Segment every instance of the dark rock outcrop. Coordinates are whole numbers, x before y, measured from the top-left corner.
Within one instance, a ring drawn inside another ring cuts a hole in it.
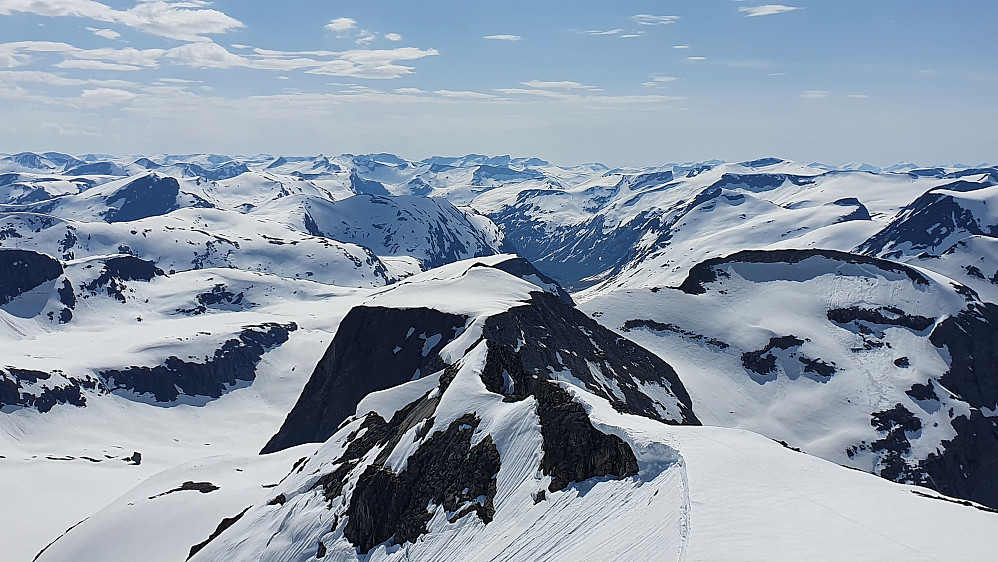
[[[174,356],[167,358],[163,364],[152,367],[132,367],[120,370],[105,370],[97,373],[105,382],[109,391],[124,391],[142,395],[150,395],[156,402],[169,403],[176,401],[181,395],[219,398],[232,385],[255,380],[255,368],[266,351],[287,341],[289,333],[297,329],[297,324],[266,323],[261,325],[245,327],[238,336],[227,341],[202,363],[184,361]]]
[[[350,176],[350,187],[355,193],[359,194],[391,197],[391,193],[379,182],[371,180],[367,180],[359,176],[355,171],[351,171]]]
[[[0,248],[0,305],[7,304],[22,294],[32,290],[47,282],[57,279],[63,272],[63,267],[59,261],[45,254],[27,250]]]
[[[930,280],[912,268],[896,263],[866,256],[833,250],[814,249],[802,250],[784,249],[786,250],[749,250],[741,251],[726,257],[708,259],[691,268],[687,277],[678,288],[688,294],[705,294],[707,284],[717,281],[724,274],[721,270],[725,264],[740,263],[784,263],[790,265],[799,263],[810,258],[817,257],[849,264],[870,265],[882,270],[904,275],[917,285],[928,285]]]
[[[336,431],[342,421],[353,414],[359,401],[370,392],[387,389],[442,369],[444,365],[439,356],[439,351],[465,328],[466,318],[425,308],[400,309],[360,306],[353,309],[344,317],[331,344],[316,366],[298,401],[279,430],[261,451],[266,454],[304,443],[325,441]]]
[[[443,506],[446,511],[454,514],[451,522],[474,512],[485,523],[490,523],[495,512],[493,502],[496,492],[496,476],[500,468],[500,456],[490,436],[485,436],[477,445],[471,446],[472,437],[480,422],[472,413],[451,422],[446,431],[435,433],[426,439],[415,453],[408,457],[406,468],[398,473],[377,464],[369,466],[360,477],[347,510],[348,521],[343,535],[363,553],[390,539],[396,544],[414,541],[427,532],[426,524],[433,515],[427,505]]]
[[[881,454],[878,465],[875,469],[878,474],[884,478],[894,481],[921,484],[924,480],[913,467],[909,466],[904,457],[911,452],[911,445],[908,434],[919,431],[922,427],[921,420],[899,402],[893,408],[874,413],[871,418],[871,424],[880,432],[884,434],[882,438],[870,444],[870,450]]]
[[[179,208],[177,199],[180,192],[180,186],[178,180],[172,177],[166,177],[153,174],[149,174],[133,181],[120,188],[108,197],[107,203],[109,208],[101,213],[102,218],[107,222],[111,223],[132,221],[164,214]]]
[[[0,370],[0,408],[8,406],[16,406],[35,409],[42,413],[49,412],[56,404],[68,404],[79,407],[86,406],[85,392],[98,389],[99,381],[90,376],[72,377],[58,370],[49,373],[32,370],[7,367]]]
[[[644,319],[634,319],[625,321],[624,325],[620,327],[621,331],[626,333],[636,329],[646,329],[655,332],[669,332],[678,334],[687,339],[708,344],[719,349],[726,349],[730,347],[727,343],[682,328],[674,324],[668,323],[662,323],[654,320]],[[657,288],[652,290],[657,293]]]
[[[998,235],[998,225],[982,224],[972,211],[962,206],[951,194],[938,192],[941,188],[951,191],[970,191],[969,187],[980,188],[988,185],[975,183],[971,186],[943,186],[925,193],[909,205],[903,208],[889,225],[859,246],[857,251],[867,255],[899,256],[904,252],[914,255],[922,251],[942,250],[946,246],[940,247],[955,234],[994,236]]]
[[[227,529],[237,522],[252,506],[251,505],[238,514],[230,518],[223,518],[216,528],[205,541],[202,542],[191,547],[187,558],[188,560],[196,554]]]
[[[942,493],[972,500],[991,507],[998,507],[998,481],[993,477],[998,471],[998,418],[985,416],[983,411],[994,412],[998,409],[998,305],[990,303],[977,303],[939,323],[929,337],[935,347],[946,348],[951,358],[950,369],[938,380],[941,386],[972,406],[970,416],[958,416],[950,421],[958,434],[951,440],[945,441],[940,451],[931,455],[921,464],[929,478],[929,485]]]
[[[572,483],[582,482],[597,477],[613,477],[618,479],[637,474],[638,466],[633,452],[627,444],[617,436],[605,434],[594,428],[583,406],[573,400],[572,396],[547,376],[529,372],[525,367],[523,355],[506,346],[488,340],[488,355],[481,377],[487,389],[495,393],[504,395],[506,401],[518,401],[533,396],[537,402],[536,412],[539,419],[543,443],[543,455],[540,467],[543,473],[552,477],[548,490],[552,492],[562,490]]]
[[[618,410],[676,424],[700,424],[692,410],[691,399],[674,369],[660,358],[634,343],[608,330],[592,319],[550,293],[534,292],[529,305],[515,307],[486,321],[482,336],[487,340],[518,351],[525,370],[533,375],[546,378],[557,372],[568,370],[571,376],[582,382],[589,391],[608,400]],[[648,384],[664,387],[675,399],[675,405],[658,404],[641,389]],[[675,416],[663,412],[667,409],[676,410]]]
[[[741,359],[742,364],[746,369],[761,375],[771,375],[777,371],[777,358],[771,353],[775,349],[786,350],[803,345],[805,340],[799,339],[792,335],[780,337],[773,337],[763,349],[750,352],[746,352],[742,354]]]
[[[802,186],[815,183],[816,176],[803,176],[787,174],[771,174],[767,173],[739,174],[726,173],[710,187],[731,189],[738,188],[756,192],[766,191],[778,188],[788,181],[797,186]]]
[[[98,277],[82,287],[94,295],[103,293],[122,302],[126,302],[127,287],[124,282],[131,281],[150,281],[157,276],[163,276],[164,272],[157,267],[154,262],[149,261],[133,256],[118,256],[103,260],[103,269]]]
[[[187,481],[177,487],[150,497],[148,499],[154,499],[174,493],[184,491],[196,491],[205,494],[221,489],[219,487],[209,482],[201,482]]]
[[[829,320],[838,324],[861,323],[880,326],[897,326],[904,327],[916,332],[920,332],[926,330],[934,325],[936,319],[915,315],[911,315],[896,307],[890,306],[883,306],[876,309],[853,307],[832,309],[827,311],[826,315]]]

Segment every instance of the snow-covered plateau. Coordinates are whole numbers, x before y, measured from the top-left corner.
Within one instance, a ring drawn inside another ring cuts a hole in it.
[[[998,519],[998,168],[802,164],[774,158],[738,163],[714,161],[622,170],[594,164],[562,168],[536,158],[468,156],[411,161],[390,154],[233,157],[209,154],[120,157],[29,152],[0,156],[0,559],[13,561],[604,560],[985,560],[995,558]]]

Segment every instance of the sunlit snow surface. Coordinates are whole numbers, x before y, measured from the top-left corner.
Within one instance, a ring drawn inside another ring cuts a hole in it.
[[[927,331],[887,326],[876,338],[890,346],[863,349],[864,334],[826,317],[832,308],[890,306],[940,322],[969,303],[959,286],[970,286],[982,303],[998,301],[998,258],[994,246],[997,171],[851,170],[773,161],[614,170],[595,164],[562,169],[537,160],[475,157],[408,162],[386,155],[292,158],[197,155],[114,159],[105,176],[68,173],[85,162],[41,154],[38,159],[0,156],[0,247],[44,252],[63,262],[64,274],[0,307],[0,366],[51,373],[35,389],[110,369],[161,365],[169,356],[200,362],[249,325],[296,323],[286,342],[264,352],[250,382],[228,386],[220,397],[187,396],[165,403],[129,391],[86,391],[86,407],[58,403],[48,411],[8,405],[0,414],[0,478],[4,483],[0,536],[5,559],[28,560],[77,522],[39,560],[182,560],[226,518],[246,514],[195,556],[195,560],[308,560],[323,542],[332,561],[359,558],[342,534],[344,522],[313,486],[360,420],[349,422],[324,445],[304,445],[263,457],[256,454],[281,425],[344,317],[353,306],[428,307],[474,319],[440,357],[464,367],[443,395],[434,428],[473,411],[483,420],[475,439],[491,435],[502,457],[493,522],[468,516],[451,523],[438,505],[428,533],[412,544],[376,547],[370,560],[569,560],[988,559],[998,515],[918,494],[939,495],[836,466],[876,470],[874,456],[853,446],[879,438],[869,415],[900,402],[920,419],[924,430],[911,437],[911,458],[922,458],[954,435],[950,420],[971,410],[962,400],[942,396],[938,404],[915,400],[905,391],[940,376],[951,363],[945,349],[929,344]],[[477,374],[485,355],[476,345],[485,318],[530,301],[530,292],[553,289],[539,277],[518,278],[488,267],[510,258],[493,254],[515,250],[576,292],[573,296],[598,321],[658,354],[677,369],[703,423],[741,429],[674,427],[616,412],[602,399],[572,385],[573,373],[561,373],[559,383],[587,405],[599,429],[624,438],[641,462],[639,476],[577,483],[534,503],[550,478],[539,473],[540,436],[531,400],[509,404],[486,390]],[[728,274],[696,296],[677,290],[695,264],[741,251],[815,248],[850,251],[910,265],[930,280],[926,286],[875,267],[806,262],[793,265],[738,263],[721,268]],[[127,254],[153,262],[165,275],[123,282],[122,301],[100,288],[89,290],[107,259]],[[439,383],[437,374],[367,396],[356,412],[390,415]],[[740,357],[788,334],[806,341],[790,350],[775,350],[776,370],[763,376],[746,369]],[[76,297],[71,321],[60,323],[62,282],[72,283]],[[836,366],[827,379],[805,370],[798,356]],[[401,442],[391,454],[390,466],[403,467],[413,445]],[[212,482],[212,493],[184,490],[161,495],[187,482]],[[832,462],[783,448],[775,438]],[[280,493],[288,499],[284,505],[266,505]],[[656,321],[624,330],[631,320]]]

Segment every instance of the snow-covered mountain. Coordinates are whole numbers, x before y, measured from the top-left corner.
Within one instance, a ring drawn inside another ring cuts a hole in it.
[[[597,164],[561,168],[539,159],[472,155],[411,161],[390,154],[238,157],[209,154],[118,157],[47,152],[0,156],[0,474],[24,485],[8,492],[0,526],[12,560],[53,560],[418,559],[738,559],[820,558],[987,558],[998,499],[991,473],[998,464],[998,282],[997,168],[799,164],[771,157],[737,164],[714,161],[620,170]],[[791,532],[771,521],[802,521]]]
[[[587,301],[582,308],[677,366],[694,399],[694,410],[707,424],[750,429],[821,457],[898,481],[925,485],[947,493],[995,506],[998,500],[990,466],[998,451],[993,413],[998,405],[998,380],[993,375],[998,327],[998,306],[983,301],[968,288],[923,270],[859,255],[825,250],[745,251],[696,265],[679,287],[616,291]]]
[[[579,560],[622,556],[639,559],[768,559],[809,554],[821,559],[888,557],[899,550],[929,556],[985,556],[990,547],[979,538],[998,530],[998,518],[982,508],[942,501],[932,492],[897,485],[797,453],[759,436],[727,429],[668,425],[654,418],[682,424],[694,422],[679,380],[655,380],[672,369],[632,343],[610,337],[585,316],[558,330],[567,302],[501,269],[502,258],[453,264],[412,278],[394,288],[374,294],[348,314],[277,437],[292,437],[265,456],[206,458],[156,475],[59,537],[41,553],[37,560],[179,560],[405,560]],[[662,409],[635,416],[630,397],[654,396]],[[348,396],[335,392],[338,377],[372,385]],[[335,430],[317,435],[298,419],[328,421]],[[413,355],[420,357],[433,373],[410,375]],[[589,363],[590,377],[576,381],[576,360]],[[792,533],[769,522],[792,518],[799,524]],[[907,511],[905,520],[887,518],[884,506]],[[545,340],[531,338],[539,320],[550,332]],[[577,343],[590,337],[600,344],[587,349]],[[597,365],[582,352],[602,352]],[[379,380],[362,377],[369,366]],[[358,341],[371,341],[371,347],[356,349]],[[423,308],[406,308],[416,298]],[[146,540],[119,540],[122,535]]]

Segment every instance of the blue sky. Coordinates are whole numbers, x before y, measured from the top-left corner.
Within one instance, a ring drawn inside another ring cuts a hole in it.
[[[0,151],[47,150],[136,154],[204,152],[292,154],[394,152],[409,158],[476,153],[536,156],[567,165],[596,160],[615,165],[648,165],[715,158],[735,160],[775,155],[802,161],[893,163],[907,160],[925,164],[998,162],[994,123],[998,122],[998,53],[993,39],[998,3],[991,1],[810,0],[783,4],[726,0],[617,2],[545,0],[500,2],[391,0],[261,2],[252,0],[0,0]]]

